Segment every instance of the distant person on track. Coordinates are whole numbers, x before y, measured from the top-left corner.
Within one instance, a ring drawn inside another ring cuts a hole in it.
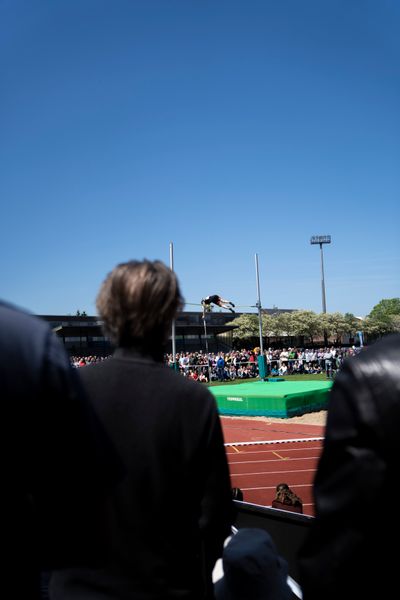
[[[281,483],[276,486],[276,494],[274,499],[271,505],[274,508],[300,513],[303,513],[303,507],[301,498],[294,493],[287,483]]]
[[[3,588],[8,583],[11,597],[27,600],[38,600],[47,587],[47,571],[55,567],[59,568],[71,564],[92,564],[104,556],[108,543],[105,527],[107,488],[112,485],[119,463],[97,419],[85,399],[77,371],[72,365],[59,340],[44,321],[0,300],[0,371],[2,410],[2,438],[4,453],[2,465],[2,556]]]
[[[108,360],[81,369],[82,378],[92,404],[119,452],[128,474],[115,491],[111,506],[113,518],[111,554],[109,562],[102,568],[62,570],[54,576],[51,588],[53,600],[109,599],[150,600],[167,600],[171,599],[200,600],[213,598],[212,572],[215,562],[222,554],[223,542],[230,533],[233,515],[230,479],[221,425],[215,399],[206,387],[182,377],[163,363],[163,356],[173,321],[183,303],[178,281],[173,271],[159,261],[133,260],[116,266],[102,284],[97,299],[97,307],[105,331],[116,348],[114,355]]]
[[[213,304],[220,307],[225,308],[229,310],[233,313],[236,312],[232,309],[236,306],[231,301],[223,299],[221,296],[214,294],[215,295],[210,295],[205,298],[201,300],[201,302],[203,309],[203,315],[211,310],[211,305]]]
[[[356,356],[345,360],[334,381],[330,397],[323,450],[318,466],[314,483],[315,514],[309,534],[299,556],[300,578],[304,600],[373,599],[393,596],[393,585],[397,588],[398,552],[390,548],[390,539],[395,545],[400,538],[400,523],[397,512],[399,466],[400,394],[400,335],[391,335],[363,350]]]

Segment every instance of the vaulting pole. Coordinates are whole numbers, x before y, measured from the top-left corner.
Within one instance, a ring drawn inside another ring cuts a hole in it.
[[[172,329],[171,333],[172,347],[173,363],[175,371],[176,370],[178,370],[178,366],[176,362],[176,344],[175,323],[175,318],[172,323]],[[170,268],[173,272],[174,270],[174,259],[173,242],[170,242],[169,248],[170,250]]]

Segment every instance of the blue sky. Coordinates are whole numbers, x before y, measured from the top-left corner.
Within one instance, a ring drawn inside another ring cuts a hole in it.
[[[259,257],[262,306],[321,310],[320,249],[308,243],[312,235],[331,234],[333,243],[324,247],[327,310],[366,315],[380,299],[400,296],[399,189],[400,185],[400,6],[397,0],[274,0],[126,0],[37,0],[0,0],[0,97],[1,297],[40,314],[73,314],[79,309],[95,315],[95,296],[104,277],[117,263],[133,258],[169,260],[169,243],[174,242],[174,263],[189,310],[204,296],[216,292],[240,306],[254,305],[257,299],[254,255]]]

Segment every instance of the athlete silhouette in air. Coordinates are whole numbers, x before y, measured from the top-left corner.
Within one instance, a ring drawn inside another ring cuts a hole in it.
[[[233,313],[235,312],[232,307],[235,307],[235,304],[234,304],[228,300],[221,298],[221,296],[214,294],[215,295],[210,295],[202,299],[201,303],[203,307],[203,316],[207,312],[211,312],[211,305],[213,304],[229,310]]]

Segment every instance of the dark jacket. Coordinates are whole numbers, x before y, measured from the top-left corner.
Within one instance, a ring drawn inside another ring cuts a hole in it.
[[[356,357],[346,360],[334,383],[329,403],[325,441],[314,484],[316,515],[310,534],[300,554],[301,583],[305,600],[335,600],[376,598],[385,597],[393,586],[398,567],[398,553],[395,548],[389,550],[390,540],[396,545],[400,535],[400,521],[396,507],[399,485],[400,433],[400,336],[391,336],[363,351]]]
[[[41,570],[87,559],[103,538],[96,537],[101,527],[97,510],[101,492],[108,479],[108,465],[113,472],[115,465],[108,464],[107,441],[103,436],[97,421],[84,398],[77,377],[62,346],[45,322],[10,305],[0,302],[0,378],[2,409],[2,429],[1,438],[3,446],[2,473],[2,542],[3,550],[1,562],[3,581],[9,581],[12,598],[39,599]],[[90,548],[83,549],[83,528],[90,529],[86,538],[91,539]]]
[[[187,380],[158,361],[130,350],[118,349],[113,357],[99,364],[81,368],[81,375],[93,405],[110,436],[114,441],[126,468],[127,476],[116,489],[112,502],[113,520],[113,539],[111,560],[103,569],[67,571],[53,576],[52,595],[53,600],[76,598],[94,599],[113,598],[134,600],[138,598],[203,598],[202,577],[205,569],[211,587],[211,569],[216,558],[221,556],[223,541],[230,532],[232,503],[230,481],[220,422],[214,398],[202,384]]]

